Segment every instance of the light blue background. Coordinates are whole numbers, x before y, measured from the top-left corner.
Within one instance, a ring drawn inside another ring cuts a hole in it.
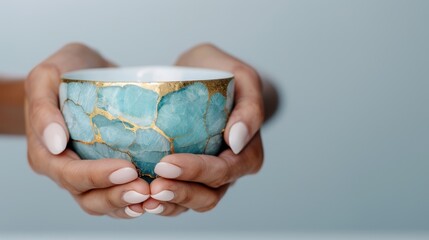
[[[26,162],[25,138],[4,136],[0,137],[0,187],[2,191],[0,199],[0,231],[33,230],[57,231],[64,230],[135,230],[143,232],[154,229],[257,230],[327,231],[338,230],[429,230],[429,1],[301,1],[100,1],[18,1],[6,0],[0,2],[0,72],[24,75],[36,64],[66,43],[72,41],[81,41],[96,48],[107,57],[123,65],[172,64],[180,53],[197,43],[209,41],[253,65],[265,76],[273,79],[282,97],[281,108],[277,116],[263,130],[266,157],[264,167],[258,175],[242,178],[227,194],[215,210],[204,214],[188,213],[176,218],[166,218],[148,215],[136,220],[124,221],[88,216],[82,212],[72,198],[48,179],[32,173]]]

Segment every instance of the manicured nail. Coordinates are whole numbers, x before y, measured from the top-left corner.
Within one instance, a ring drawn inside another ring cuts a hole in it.
[[[161,204],[159,204],[156,208],[152,209],[146,209],[145,207],[145,211],[149,213],[155,214],[159,214],[163,212],[164,210],[164,206]]]
[[[138,176],[138,175],[135,169],[128,167],[124,167],[126,168],[122,168],[110,174],[109,179],[113,184],[122,184],[127,183],[137,178]]]
[[[177,166],[169,163],[163,162],[159,162],[155,167],[154,172],[158,175],[165,178],[176,178],[181,175],[182,170]]]
[[[160,201],[171,201],[174,197],[175,196],[173,192],[168,190],[164,190],[156,194],[150,196],[153,198]]]
[[[51,123],[44,129],[43,136],[44,142],[49,151],[53,154],[56,155],[64,151],[67,145],[67,139],[66,134],[63,128],[60,124],[53,122],[55,123]]]
[[[130,217],[136,218],[137,217],[141,216],[142,214],[143,213],[136,212],[132,210],[127,206],[125,209],[125,213]]]
[[[248,130],[246,126],[243,122],[236,122],[231,128],[229,134],[229,144],[233,152],[236,154],[240,153],[241,151],[247,143],[249,135]]]
[[[145,195],[137,192],[135,191],[127,191],[123,196],[123,200],[128,203],[132,204],[139,203],[143,202],[149,198],[149,195]]]

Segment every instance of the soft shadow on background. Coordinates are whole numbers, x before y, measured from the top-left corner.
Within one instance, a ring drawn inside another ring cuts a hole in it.
[[[0,2],[0,72],[18,75],[23,75],[44,58],[68,42],[80,41],[96,48],[107,57],[122,65],[172,64],[180,53],[198,43],[208,41],[246,61],[273,80],[282,100],[281,109],[262,131],[265,148],[265,164],[260,174],[242,178],[229,191],[216,209],[209,213],[199,214],[190,212],[176,218],[166,218],[148,215],[135,220],[115,220],[105,217],[94,217],[84,214],[68,194],[46,178],[33,173],[27,165],[25,139],[21,137],[0,136],[0,187],[2,191],[0,202],[0,231],[138,230],[213,230],[364,231],[429,231],[429,104],[429,1],[339,1],[225,1],[100,1],[46,1],[5,0]]]

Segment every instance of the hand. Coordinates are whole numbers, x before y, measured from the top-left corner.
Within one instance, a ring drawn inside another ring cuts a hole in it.
[[[184,154],[175,154],[164,157],[156,166],[155,171],[161,177],[154,180],[150,185],[151,198],[142,204],[145,211],[166,216],[175,216],[189,209],[200,212],[204,212],[212,209],[216,206],[231,184],[244,175],[258,172],[262,166],[263,158],[263,151],[261,138],[259,130],[264,120],[264,112],[261,81],[255,70],[248,65],[231,56],[212,45],[204,44],[193,48],[181,56],[177,61],[177,65],[211,68],[232,72],[235,77],[235,106],[227,123],[224,136],[226,143],[232,148],[221,152],[219,156]]]
[[[68,44],[33,69],[25,82],[26,97],[25,102],[25,111],[28,148],[28,157],[29,163],[33,170],[49,177],[62,187],[69,191],[74,198],[87,213],[94,215],[107,215],[120,218],[127,218],[139,216],[143,211],[140,203],[146,200],[149,196],[149,185],[137,176],[137,172],[133,164],[125,160],[113,159],[105,159],[94,161],[83,161],[72,151],[66,148],[69,135],[63,118],[58,106],[58,94],[61,74],[65,72],[85,68],[114,66],[93,50],[81,44]]]

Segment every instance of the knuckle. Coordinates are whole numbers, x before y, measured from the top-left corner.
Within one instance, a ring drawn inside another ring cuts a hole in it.
[[[180,200],[179,198],[178,204],[183,205],[187,205],[192,201],[192,197],[190,192],[188,188],[185,189],[187,190],[185,190],[183,195],[182,196]]]
[[[120,207],[122,206],[119,206],[116,204],[115,203],[112,199],[113,198],[107,197],[105,198],[106,208],[111,209],[115,209]]]
[[[29,115],[30,119],[36,120],[34,119],[39,119],[39,116],[46,116],[48,113],[46,107],[45,107],[46,105],[43,99],[35,99],[35,100],[30,102],[30,111]]]
[[[198,165],[199,166],[195,168],[198,170],[194,171],[190,171],[189,174],[190,174],[189,178],[193,180],[200,180],[207,171],[208,168],[207,163],[207,162],[204,155],[195,155],[200,159],[197,159]]]
[[[210,50],[217,49],[217,48],[213,43],[207,42],[204,42],[200,43],[190,49],[189,49],[188,53],[195,53],[204,52]]]
[[[217,175],[218,177],[213,179],[213,180],[209,185],[210,187],[217,188],[222,186],[231,181],[232,177],[231,169],[232,169],[230,165],[226,160],[223,159],[219,161],[220,165]]]
[[[206,212],[211,210],[215,208],[219,202],[221,198],[216,195],[214,195],[207,199],[206,202],[205,206],[198,208],[194,209],[195,211],[200,212]]]
[[[160,215],[167,217],[169,217],[173,216],[174,213],[177,209],[178,208],[180,207],[176,205],[171,205],[173,206],[167,206],[166,210],[163,211]]]
[[[261,87],[262,87],[262,85],[259,74],[254,68],[246,64],[240,62],[236,62],[232,67],[232,70],[237,77],[258,82],[258,86]]]
[[[76,190],[69,182],[68,182],[64,176],[59,176],[57,182],[58,186],[70,192],[70,194],[74,195],[78,195],[81,193],[77,191]]]
[[[213,49],[217,49],[217,48],[213,43],[207,42],[203,42],[201,43],[200,43],[195,46],[190,50],[193,51],[205,51],[211,49],[209,50]]]
[[[260,99],[255,97],[252,97],[251,99],[250,97],[246,103],[246,111],[253,113],[251,115],[256,117],[256,119],[262,119],[264,115],[264,110],[263,105]]]
[[[264,153],[262,145],[261,143],[258,147],[249,148],[249,151],[242,157],[246,158],[249,163],[248,165],[250,165],[248,171],[249,174],[254,174],[260,171],[263,165],[264,159]]]
[[[255,163],[252,168],[251,168],[249,173],[251,174],[255,174],[259,172],[261,170],[263,163],[263,157],[256,157]]]
[[[90,215],[95,216],[101,216],[104,215],[100,213],[91,209],[90,207],[86,206],[86,204],[82,203],[81,202],[80,206],[83,211]]]
[[[261,169],[263,165],[263,161],[258,161],[258,163],[251,173],[254,174],[258,173]]]
[[[39,174],[41,174],[41,169],[39,164],[37,164],[35,159],[29,151],[27,151],[27,157],[28,163],[31,169],[35,172]]]
[[[82,56],[78,58],[74,58],[74,60],[78,66],[83,65],[84,66],[88,64],[92,65],[95,63],[103,64],[107,65],[108,63],[96,50],[82,43],[78,42],[72,42],[67,44],[59,51],[65,53],[71,53],[73,57],[74,55],[80,56]]]
[[[74,195],[78,195],[79,193],[79,192],[75,190],[73,186],[63,177],[65,176],[59,176],[56,182],[57,182],[58,186],[66,190],[71,194]]]
[[[94,174],[93,174],[90,172],[87,177],[89,186],[90,187],[92,188],[97,186],[97,180],[95,178]]]
[[[33,84],[37,84],[36,79],[43,74],[54,74],[58,76],[60,75],[60,72],[57,66],[51,63],[46,63],[46,62],[38,65],[31,70],[26,79],[24,83],[24,88],[27,94],[30,92],[33,87]],[[43,79],[40,80],[44,80],[44,77]]]
[[[63,188],[70,192],[73,195],[78,195],[82,193],[75,185],[73,179],[74,173],[71,166],[72,162],[67,162],[60,168],[59,173],[58,180],[58,184]]]
[[[199,44],[198,44],[195,46],[186,51],[179,56],[177,63],[181,65],[182,64],[186,64],[188,61],[190,57],[203,55],[205,53],[213,50],[218,48],[213,44],[208,42],[204,42]]]
[[[84,44],[80,42],[69,42],[71,43],[67,43],[63,48],[64,49],[79,50],[77,51],[82,50],[89,50],[90,48]]]

